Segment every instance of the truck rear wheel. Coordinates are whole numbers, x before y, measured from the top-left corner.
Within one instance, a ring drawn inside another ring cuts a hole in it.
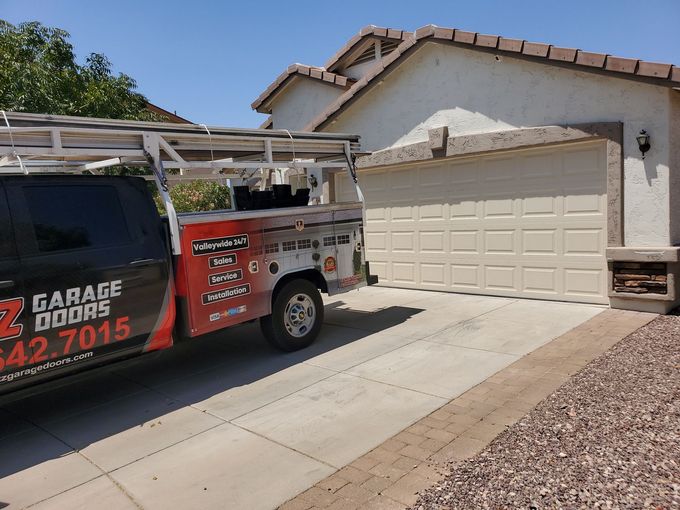
[[[322,326],[324,311],[321,296],[315,285],[307,280],[297,279],[286,283],[277,294],[272,305],[272,314],[261,318],[260,322],[262,331],[267,340],[274,346],[285,351],[294,351],[308,346],[315,340]]]

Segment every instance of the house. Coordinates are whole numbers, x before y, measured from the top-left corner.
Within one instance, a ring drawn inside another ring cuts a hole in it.
[[[372,271],[387,285],[408,288],[606,304],[620,308],[664,312],[679,304],[677,283],[680,236],[680,67],[435,26],[425,26],[413,32],[366,26],[321,67],[296,64],[289,66],[251,105],[269,116],[264,128],[359,133],[366,154],[357,159],[359,181],[366,198],[367,225],[365,238]],[[349,191],[345,174],[337,174],[327,182],[328,193],[343,199]]]

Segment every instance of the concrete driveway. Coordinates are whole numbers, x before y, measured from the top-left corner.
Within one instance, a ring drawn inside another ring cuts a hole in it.
[[[201,508],[274,508],[521,357],[604,310],[598,306],[461,295],[376,287],[326,299],[326,323],[316,344],[302,352],[282,354],[267,347],[255,323],[187,343],[163,353],[69,380],[27,398],[0,398],[0,508],[85,508],[130,509]]]

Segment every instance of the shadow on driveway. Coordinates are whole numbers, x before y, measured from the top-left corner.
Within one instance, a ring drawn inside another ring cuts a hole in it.
[[[52,459],[58,458],[131,428],[153,423],[166,414],[202,401],[236,387],[245,386],[285,369],[373,334],[402,323],[424,310],[394,305],[371,313],[347,308],[342,300],[325,306],[327,320],[316,342],[310,347],[294,353],[282,353],[271,348],[263,338],[256,323],[247,324],[181,343],[167,351],[152,354],[100,368],[72,377],[45,383],[35,388],[0,397],[0,479]],[[164,393],[163,387],[168,385],[180,389],[172,392],[173,396]]]

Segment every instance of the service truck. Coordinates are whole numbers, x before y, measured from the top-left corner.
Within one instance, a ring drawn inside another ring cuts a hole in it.
[[[287,131],[230,129],[188,124],[150,123],[2,112],[0,137],[0,393],[130,357],[169,348],[175,343],[258,319],[265,338],[284,352],[308,346],[320,332],[324,310],[320,292],[334,295],[376,282],[365,259],[363,237],[364,209],[353,160],[359,147],[357,135],[293,133]],[[231,209],[177,214],[169,192],[173,185],[189,179],[217,180],[232,191]],[[347,172],[348,182],[355,186],[356,201],[339,203],[334,199],[334,173]],[[123,167],[148,169],[148,176],[116,176],[106,169]],[[154,188],[165,212],[161,216],[153,195]]]

